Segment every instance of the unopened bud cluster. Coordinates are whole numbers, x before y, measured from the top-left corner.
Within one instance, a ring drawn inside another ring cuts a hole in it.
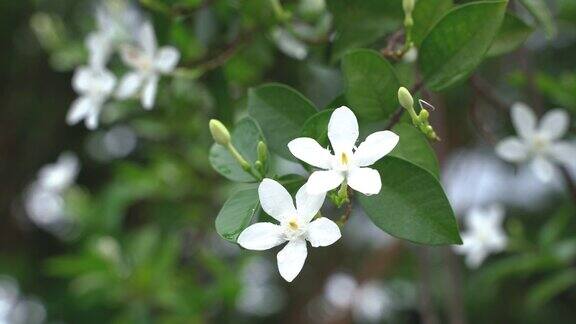
[[[408,89],[400,87],[398,91],[398,99],[401,106],[408,111],[414,125],[420,129],[420,131],[430,139],[436,140],[440,140],[433,128],[429,122],[429,111],[423,108],[422,105],[419,114],[416,114],[414,107],[414,100]]]

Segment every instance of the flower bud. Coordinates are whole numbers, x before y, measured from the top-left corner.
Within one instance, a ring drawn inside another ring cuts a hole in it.
[[[415,0],[403,0],[402,5],[403,5],[403,9],[406,15],[410,15],[414,9],[415,5]]]
[[[422,122],[427,122],[429,117],[429,113],[426,109],[422,109],[419,114],[419,120]]]
[[[268,153],[266,144],[262,141],[259,141],[258,145],[257,146],[257,151],[258,161],[259,161],[263,164],[267,161],[267,157]]]
[[[400,87],[398,91],[398,99],[401,106],[408,110],[414,109],[413,108],[414,101],[412,96],[408,90],[404,87]]]
[[[209,128],[213,138],[215,142],[221,145],[226,146],[230,143],[231,137],[230,139],[230,134],[228,130],[219,120],[213,119],[209,121]]]

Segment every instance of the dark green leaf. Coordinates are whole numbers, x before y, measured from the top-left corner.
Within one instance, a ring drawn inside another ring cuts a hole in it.
[[[499,30],[506,9],[507,1],[483,1],[462,5],[450,11],[437,23],[423,40],[419,54],[419,66],[427,86],[430,90],[438,91],[446,88],[468,77],[481,62]]]
[[[289,192],[294,195],[302,186],[306,183],[307,179],[300,175],[294,174],[286,174],[288,175],[281,176],[278,180],[286,189]]]
[[[259,204],[258,192],[257,188],[252,188],[239,191],[233,194],[225,203],[217,216],[215,223],[218,234],[225,239],[232,242],[236,242],[238,236],[244,229],[250,225],[252,219],[258,214],[260,209]]]
[[[439,178],[439,164],[436,155],[425,136],[415,127],[406,123],[398,123],[393,129],[394,132],[399,135],[400,139],[398,144],[394,150],[389,154],[408,161],[426,170],[432,174],[437,178]]]
[[[457,224],[452,209],[440,184],[434,176],[425,170],[409,162],[389,155],[372,167],[378,170],[382,178],[382,189],[378,195],[370,196],[358,194],[358,200],[365,211],[377,226],[391,235],[417,243],[430,245],[457,244],[461,243]]]
[[[361,49],[349,52],[343,57],[342,66],[345,82],[345,92],[346,98],[351,107],[357,114],[360,119],[369,120],[380,120],[385,119],[397,108],[397,93],[399,86],[398,79],[392,66],[378,53],[372,50]]]
[[[552,15],[548,6],[545,1],[541,0],[519,0],[523,5],[543,28],[547,38],[551,39],[556,35],[557,31]]]
[[[519,47],[530,35],[533,31],[533,28],[516,16],[511,14],[507,13],[503,21],[502,25],[487,54],[490,57],[501,55],[512,51]]]
[[[417,1],[413,14],[414,24],[412,31],[412,40],[417,47],[419,47],[422,41],[434,25],[453,5],[452,0],[425,0],[421,1]]]
[[[530,291],[528,295],[528,305],[533,309],[539,308],[564,291],[576,285],[576,270],[572,269],[567,269],[563,271],[555,274],[541,281],[534,287]]]
[[[239,152],[249,163],[253,164],[257,159],[257,144],[262,138],[261,132],[256,122],[251,117],[247,117],[238,122],[231,135],[232,142]],[[256,181],[253,176],[243,170],[226,148],[218,144],[213,144],[209,154],[209,159],[213,168],[219,173],[230,180],[240,182],[252,182]]]
[[[250,115],[256,119],[261,127],[270,150],[287,159],[294,159],[287,147],[288,142],[295,138],[300,136],[300,131],[306,120],[316,113],[316,109],[311,102],[295,90],[287,86],[279,84],[267,84],[249,90],[248,99],[248,108]]]
[[[330,144],[327,134],[327,128],[331,115],[334,110],[333,109],[329,110],[324,110],[317,113],[311,117],[307,120],[302,128],[301,137],[309,137],[315,139],[321,146],[326,147]]]

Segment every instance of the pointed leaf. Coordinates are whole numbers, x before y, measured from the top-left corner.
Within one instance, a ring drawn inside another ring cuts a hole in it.
[[[233,194],[225,203],[216,218],[215,224],[216,230],[220,236],[227,240],[235,243],[239,235],[244,229],[250,225],[252,219],[259,213],[260,209],[258,194],[257,188],[252,188],[239,191]]]

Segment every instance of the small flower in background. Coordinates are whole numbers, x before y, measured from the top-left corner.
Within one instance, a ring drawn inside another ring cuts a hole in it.
[[[308,53],[308,48],[306,44],[297,38],[289,31],[285,29],[280,27],[276,27],[271,33],[272,38],[279,50],[288,56],[298,60],[303,60],[307,57]]]
[[[16,281],[9,277],[2,276],[0,279],[0,324],[28,324],[43,323],[46,316],[46,311],[44,306],[40,302],[33,298],[26,298],[20,295],[18,285]]]
[[[131,154],[135,149],[138,143],[138,137],[132,128],[126,125],[116,125],[108,130],[94,133],[90,137],[86,144],[86,149],[92,158],[98,161],[105,162],[116,159],[124,158]]]
[[[496,150],[497,154],[506,161],[518,163],[530,161],[530,165],[535,173],[542,181],[547,182],[552,181],[556,173],[554,163],[567,164],[573,163],[576,158],[576,145],[570,142],[560,140],[567,133],[569,126],[569,117],[567,113],[560,109],[555,109],[548,112],[544,115],[538,125],[535,114],[529,107],[521,103],[517,103],[512,106],[511,113],[512,122],[519,136],[518,137],[512,136],[503,140],[497,145]]]
[[[61,154],[57,162],[43,167],[39,170],[37,179],[29,186],[24,195],[24,207],[31,221],[40,227],[58,234],[63,234],[69,228],[70,220],[67,216],[65,209],[65,203],[63,195],[73,185],[78,173],[80,169],[79,161],[75,155],[68,152]]]
[[[267,259],[260,257],[252,257],[249,261],[243,268],[240,275],[242,286],[240,293],[236,299],[236,308],[241,312],[250,315],[263,317],[274,314],[281,310],[285,303],[285,296],[281,287],[274,283],[274,278],[273,274],[274,270],[273,266]]]
[[[350,311],[356,322],[380,322],[385,318],[389,316],[393,310],[394,306],[392,297],[382,284],[376,281],[370,281],[362,283],[357,282],[355,278],[347,274],[342,273],[338,273],[329,277],[326,283],[323,297],[327,302],[341,314]]]
[[[359,135],[358,123],[355,115],[348,107],[342,106],[333,112],[328,125],[328,135],[334,154],[324,148],[315,140],[311,138],[297,138],[288,143],[288,148],[295,157],[311,165],[324,170],[313,172],[307,182],[308,189],[313,195],[329,191],[336,188],[344,181],[353,189],[367,195],[380,193],[381,181],[378,171],[368,167],[392,151],[399,141],[399,136],[390,131],[379,131],[368,136],[365,141],[356,148],[355,144]]]
[[[161,74],[169,74],[175,69],[180,57],[180,53],[175,47],[167,46],[158,48],[155,33],[152,24],[148,21],[143,24],[137,38],[137,47],[130,45],[124,45],[121,49],[121,55],[124,63],[134,70],[126,74],[122,79],[120,83],[116,95],[121,99],[125,99],[140,93],[142,106],[146,109],[153,108],[156,96],[159,79]]]
[[[307,255],[306,239],[314,247],[328,246],[337,241],[341,236],[339,227],[332,221],[327,218],[322,217],[312,220],[321,208],[325,198],[325,194],[315,195],[309,195],[305,184],[296,194],[296,208],[290,193],[279,183],[270,179],[264,179],[258,189],[261,206],[265,212],[280,222],[279,225],[266,222],[262,222],[254,224],[245,229],[238,237],[238,244],[246,249],[255,250],[267,250],[288,241],[288,243],[277,255],[278,268],[281,275],[286,281],[291,282],[300,272],[305,262]]]
[[[504,209],[498,205],[493,205],[488,207],[481,207],[472,208],[465,216],[464,221],[466,230],[462,232],[462,245],[454,247],[455,252],[461,254],[465,255],[465,260],[468,267],[473,268],[479,267],[488,255],[500,252],[506,248],[507,242],[507,237],[502,228],[502,224],[504,216]]]

